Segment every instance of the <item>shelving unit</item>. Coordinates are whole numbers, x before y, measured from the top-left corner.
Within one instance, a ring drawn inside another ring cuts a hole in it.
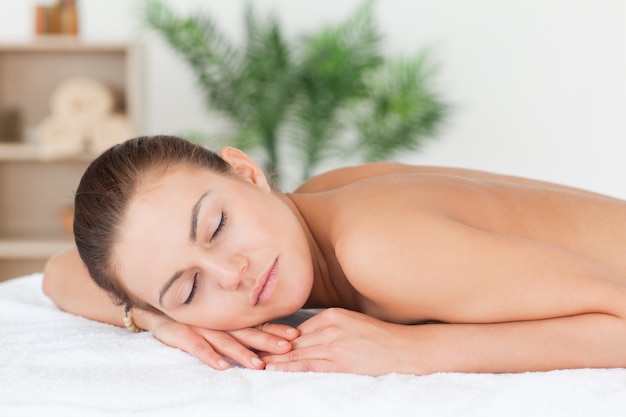
[[[85,44],[73,38],[54,37],[25,44],[0,44],[0,111],[12,109],[20,112],[23,136],[9,142],[0,142],[0,281],[30,273],[42,271],[46,260],[54,254],[72,245],[72,238],[67,226],[74,192],[82,173],[94,156],[86,154],[64,159],[46,159],[39,154],[35,133],[37,124],[49,114],[48,99],[55,87],[66,78],[79,76],[93,78],[107,85],[116,94],[117,110],[126,114],[138,132],[140,125],[140,89],[137,45],[131,44]]]

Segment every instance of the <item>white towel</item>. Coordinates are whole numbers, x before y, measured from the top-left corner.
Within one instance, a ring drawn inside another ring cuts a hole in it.
[[[57,116],[48,116],[38,125],[39,143],[38,150],[41,157],[47,159],[68,158],[77,156],[84,152],[83,133],[81,126],[77,124],[69,118],[65,118]]]
[[[92,155],[99,155],[110,147],[134,136],[134,131],[130,122],[126,116],[119,114],[112,114],[95,122],[89,127],[87,136],[90,140],[89,150]]]
[[[115,113],[115,95],[105,84],[90,78],[75,77],[64,80],[55,88],[50,97],[50,107],[51,113],[38,126],[38,131],[39,150],[42,157],[50,159],[72,157],[88,151],[93,155],[98,155],[108,148],[133,136],[134,130],[131,122],[126,115]]]
[[[626,369],[588,369],[516,374],[476,374],[442,373],[422,377],[396,374],[372,377],[347,374],[293,373],[254,371],[236,367],[225,371],[213,370],[184,352],[165,346],[146,333],[132,334],[124,329],[91,321],[59,311],[41,291],[41,273],[0,284],[0,416],[193,416],[481,416],[569,416],[626,417]]]
[[[81,77],[74,77],[62,81],[53,91],[50,97],[50,109],[52,114],[56,116],[68,119],[72,119],[81,126],[87,126],[111,113],[114,109],[115,101],[114,95],[110,89],[102,83],[94,79]]]

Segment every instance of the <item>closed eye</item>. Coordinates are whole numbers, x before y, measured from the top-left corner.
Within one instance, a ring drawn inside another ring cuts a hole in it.
[[[187,305],[191,303],[195,296],[197,291],[199,278],[199,273],[195,273],[193,278],[193,282],[191,290],[187,298],[183,303]],[[220,221],[216,229],[211,237],[211,241],[217,237],[221,233],[225,226],[228,219],[227,214],[222,211]]]
[[[187,298],[184,302],[184,304],[190,304],[193,300],[196,294],[198,285],[198,274],[196,273],[193,278],[193,281],[192,288]]]
[[[228,219],[227,215],[224,211],[223,213],[222,211],[220,221],[218,225],[211,238],[211,242],[213,240],[221,233],[225,226]]]

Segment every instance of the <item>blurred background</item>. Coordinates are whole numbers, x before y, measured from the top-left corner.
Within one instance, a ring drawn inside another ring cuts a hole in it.
[[[619,0],[528,0],[521,2],[505,2],[497,0],[380,0],[373,3],[373,21],[381,35],[383,53],[398,56],[412,56],[426,48],[437,69],[430,85],[450,108],[435,137],[426,141],[417,149],[394,154],[393,159],[416,164],[464,167],[541,179],[584,188],[626,199],[626,2]],[[126,88],[137,92],[132,118],[136,134],[196,134],[207,137],[225,125],[223,117],[207,109],[206,100],[196,81],[196,74],[159,34],[149,29],[141,15],[142,0],[80,0],[75,3],[79,25],[76,38],[83,43],[138,44],[137,75]],[[171,10],[183,16],[204,13],[210,15],[223,33],[234,42],[243,42],[245,37],[243,17],[248,3],[261,15],[274,13],[288,39],[347,20],[364,3],[359,0],[253,0],[163,0]],[[0,44],[22,45],[36,42],[35,7],[57,2],[41,0],[0,0]],[[337,161],[318,164],[314,172],[334,167]],[[5,80],[0,86],[6,88],[11,82]]]
[[[430,142],[417,153],[402,158],[413,163],[461,166],[535,177],[583,187],[626,198],[626,3],[620,0],[527,0],[523,2],[504,2],[496,0],[382,0],[375,3],[375,19],[385,37],[385,48],[396,53],[412,53],[424,46],[431,47],[440,66],[438,82],[444,95],[456,107],[438,140]],[[79,37],[85,41],[141,41],[143,45],[142,80],[143,107],[141,133],[210,131],[211,122],[190,70],[157,36],[146,31],[137,15],[136,0],[83,0],[78,2],[81,26]],[[319,0],[314,2],[294,0],[253,0],[259,11],[276,11],[287,33],[295,34],[344,18],[362,3],[358,0]],[[27,42],[33,38],[33,6],[46,2],[41,0],[0,0],[0,41]],[[206,10],[216,17],[221,27],[235,38],[241,37],[244,0],[168,0],[168,4],[175,10],[185,13]]]

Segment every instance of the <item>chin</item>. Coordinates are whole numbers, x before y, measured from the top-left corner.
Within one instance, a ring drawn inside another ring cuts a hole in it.
[[[298,311],[303,308],[308,298],[308,293],[306,296],[301,298],[302,299],[295,299],[290,300],[291,302],[287,305],[285,310],[286,312],[283,316],[283,317],[294,314]]]
[[[281,298],[286,302],[281,303],[280,307],[275,308],[270,312],[272,317],[271,317],[266,321],[270,321],[283,318],[294,314],[304,306],[306,299],[302,300],[300,294],[297,294],[295,297],[292,293]]]

